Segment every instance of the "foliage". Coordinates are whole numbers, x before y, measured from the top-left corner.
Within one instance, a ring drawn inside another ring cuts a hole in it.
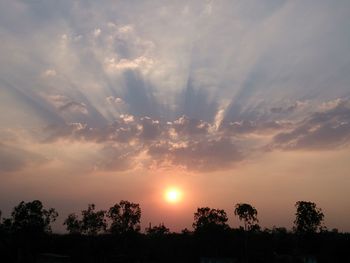
[[[140,232],[140,226],[141,210],[139,204],[134,203],[127,201],[122,200],[109,209],[107,216],[111,221],[111,225],[109,231],[114,234],[121,234],[131,232]]]
[[[107,226],[105,215],[106,212],[103,210],[95,211],[95,205],[93,204],[89,204],[87,210],[83,210],[82,213],[82,219],[80,223],[81,225],[81,232],[84,234],[91,235],[95,235],[106,230]]]
[[[153,228],[150,224],[150,227],[146,228],[146,233],[149,235],[163,235],[168,234],[170,233],[169,228],[165,227],[165,225],[163,224],[159,224],[159,226],[153,226]]]
[[[51,223],[55,221],[58,216],[58,214],[55,209],[51,208],[45,210],[40,200],[35,200],[27,203],[23,201],[18,204],[13,210],[11,214],[11,217],[3,220],[3,226],[10,231],[16,232],[27,233],[36,233],[51,232]]]
[[[252,231],[258,224],[251,224],[251,231],[243,231],[243,227],[239,229],[230,229],[227,223],[227,217],[224,210],[205,208],[198,208],[195,214],[194,226],[198,228],[193,233],[185,229],[180,233],[171,233],[163,224],[146,229],[147,236],[143,234],[127,235],[112,235],[108,234],[96,235],[103,232],[106,227],[105,211],[96,211],[94,205],[89,205],[87,210],[82,211],[83,216],[80,220],[76,214],[70,214],[65,221],[66,228],[72,233],[79,231],[84,234],[89,234],[94,236],[80,235],[70,235],[54,234],[42,232],[38,235],[32,235],[30,231],[18,233],[14,232],[14,225],[19,226],[18,222],[24,222],[23,218],[29,218],[27,222],[47,222],[47,220],[40,220],[39,212],[47,211],[46,215],[51,213],[42,207],[41,203],[32,201],[31,205],[22,203],[15,208],[11,217],[2,220],[0,228],[0,248],[1,262],[41,262],[40,255],[53,255],[45,253],[53,253],[70,257],[72,262],[196,262],[200,258],[226,258],[233,262],[304,262],[307,255],[312,255],[317,262],[349,262],[349,254],[347,249],[350,245],[350,235],[346,233],[339,233],[336,229],[332,231],[320,231],[311,235],[301,235],[291,232],[284,228],[278,227],[257,232]],[[308,211],[321,211],[311,202],[298,202],[296,206]],[[123,215],[123,201],[118,204],[119,210],[118,215]],[[319,225],[318,230],[322,230]]]
[[[228,220],[226,212],[224,210],[216,209],[212,209],[208,207],[201,207],[203,208],[198,208],[196,213],[194,215],[194,220],[193,227],[196,231],[208,229],[212,228],[216,228],[227,229],[228,227],[227,222]]]
[[[317,208],[316,204],[312,202],[303,201],[299,201],[294,205],[297,209],[296,214],[296,218],[294,222],[295,226],[294,229],[296,232],[303,233],[313,233],[317,231],[322,229],[321,225],[324,218],[324,214],[320,208]]]
[[[254,207],[249,204],[243,203],[239,203],[235,205],[235,207],[234,214],[239,217],[239,220],[244,221],[244,228],[246,231],[249,230],[256,230],[261,228],[255,223],[258,223],[259,222],[257,216],[257,211]]]
[[[81,233],[82,229],[82,223],[78,218],[76,214],[72,213],[68,215],[68,216],[65,220],[63,224],[67,226],[66,227],[67,231],[71,234],[77,234]]]

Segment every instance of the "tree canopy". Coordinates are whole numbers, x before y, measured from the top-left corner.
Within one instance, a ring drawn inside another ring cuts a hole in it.
[[[295,204],[296,210],[297,208],[296,215],[295,213],[296,218],[294,222],[295,227],[294,228],[295,231],[301,233],[313,233],[321,229],[322,224],[324,217],[324,215],[321,209],[317,207],[315,203],[311,202],[303,201],[299,201]]]
[[[95,211],[95,205],[93,204],[89,204],[87,210],[83,210],[82,212],[81,229],[82,233],[90,235],[95,235],[106,230],[107,224],[105,218],[105,213],[107,213],[103,210]]]
[[[121,234],[131,232],[140,232],[140,226],[141,210],[139,204],[133,203],[128,201],[122,200],[109,209],[107,216],[111,221],[110,232],[116,234]]]
[[[77,215],[73,213],[72,213],[68,215],[68,216],[65,220],[63,224],[66,226],[67,231],[71,234],[77,234],[81,233],[82,229],[82,222],[79,220]]]
[[[256,208],[246,203],[239,203],[235,205],[235,207],[234,214],[239,217],[239,220],[244,221],[244,229],[247,230],[253,230],[259,227],[257,224],[259,222],[257,216],[257,212]]]
[[[162,223],[157,226],[153,226],[152,228],[151,224],[147,229],[146,227],[146,233],[149,235],[159,235],[157,236],[162,235],[168,234],[170,233],[169,228],[168,228]]]
[[[3,224],[6,225],[6,228],[14,232],[37,233],[47,232],[51,232],[51,223],[55,221],[58,216],[58,214],[54,208],[44,209],[43,205],[40,200],[36,200],[27,203],[23,201],[18,204],[13,210],[10,218],[3,219]]]
[[[194,215],[194,219],[193,228],[197,231],[210,228],[219,228],[224,229],[228,228],[227,221],[229,220],[225,211],[220,209],[212,209],[208,207],[201,207],[203,208],[198,208],[196,213]]]

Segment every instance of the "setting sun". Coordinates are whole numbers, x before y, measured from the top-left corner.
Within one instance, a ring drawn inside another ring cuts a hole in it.
[[[177,190],[179,189],[174,188],[170,188],[165,191],[165,197],[166,201],[170,202],[171,203],[176,203],[180,201],[181,199],[181,195],[182,195],[181,191]]]

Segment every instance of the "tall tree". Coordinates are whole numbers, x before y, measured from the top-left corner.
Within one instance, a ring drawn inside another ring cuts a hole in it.
[[[258,228],[257,222],[258,223],[259,222],[257,216],[257,209],[249,204],[243,203],[239,203],[235,205],[235,207],[234,214],[239,217],[239,220],[244,222],[244,227],[245,231],[250,230],[252,230]]]
[[[44,209],[44,208],[40,200],[36,200],[27,203],[23,201],[18,204],[13,210],[10,218],[4,220],[10,229],[15,232],[36,233],[51,232],[51,223],[55,221],[58,216],[58,214],[54,208]]]
[[[201,230],[211,229],[215,228],[226,229],[228,228],[227,222],[228,220],[227,215],[225,211],[220,209],[212,209],[208,207],[201,207],[203,208],[198,208],[196,213],[194,215],[194,220],[193,227],[197,232]]]
[[[111,221],[110,232],[114,234],[121,234],[131,232],[140,232],[140,226],[141,210],[139,204],[133,203],[128,201],[122,200],[109,209],[107,216]]]
[[[107,225],[105,217],[106,212],[103,210],[95,211],[95,205],[93,204],[89,204],[87,210],[83,210],[82,213],[81,227],[82,233],[90,235],[95,235],[106,230],[107,226]]]
[[[324,215],[321,209],[317,207],[315,203],[311,202],[303,201],[299,201],[295,203],[296,210],[297,208],[296,214],[296,218],[294,222],[295,226],[294,229],[296,232],[303,233],[313,233],[321,229],[322,223],[324,219]]]
[[[245,261],[245,262],[249,262],[248,243],[248,235],[247,230],[252,231],[253,231],[260,228],[258,224],[257,212],[256,208],[246,203],[239,203],[235,205],[235,207],[234,214],[239,217],[239,220],[244,222],[244,228],[245,232],[244,239]]]
[[[81,233],[82,229],[82,223],[78,218],[76,214],[72,213],[68,215],[68,216],[65,220],[63,224],[64,225],[66,226],[67,231],[71,234],[77,234]]]

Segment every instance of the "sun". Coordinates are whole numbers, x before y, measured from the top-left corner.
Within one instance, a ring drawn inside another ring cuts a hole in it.
[[[168,188],[165,192],[165,200],[170,203],[179,203],[177,202],[181,201],[182,194],[180,190],[176,188]]]

